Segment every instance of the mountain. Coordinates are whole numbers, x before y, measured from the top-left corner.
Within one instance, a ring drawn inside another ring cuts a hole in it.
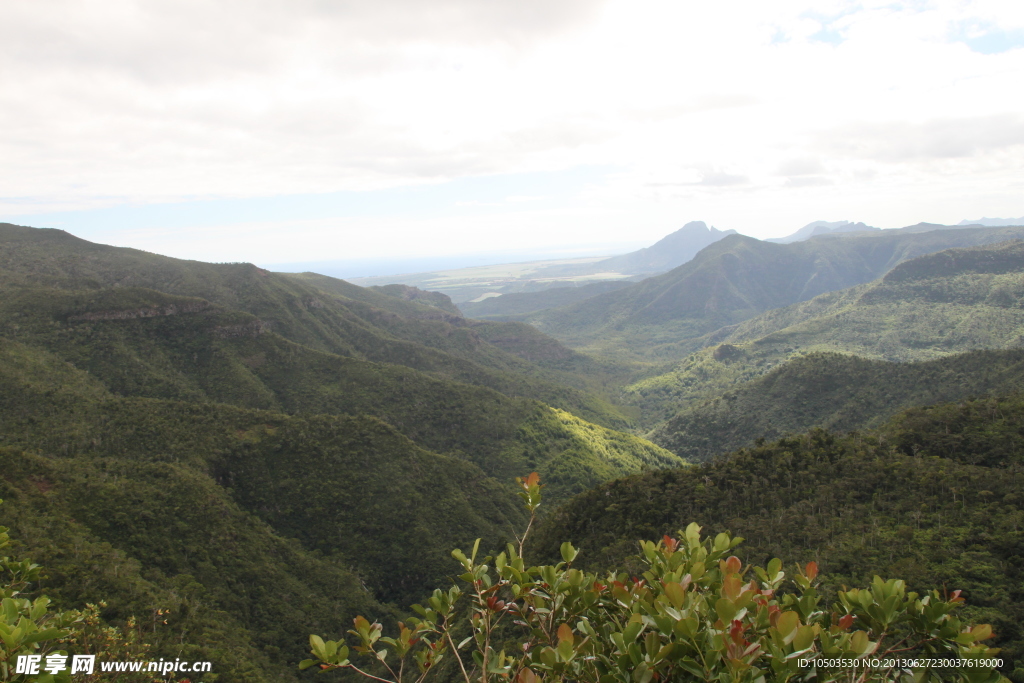
[[[764,241],[784,244],[808,239],[817,235],[881,230],[878,228],[872,227],[860,222],[854,223],[847,221],[828,222],[824,221],[814,221],[788,236],[779,238],[771,238]]]
[[[435,307],[455,315],[461,315],[461,313],[448,296],[442,293],[422,290],[418,288],[399,284],[393,284],[373,288],[390,296],[397,297],[409,301],[413,301]]]
[[[1024,398],[966,398],[1020,387],[1024,350],[976,351],[976,347],[1024,346],[1024,246],[1021,228],[954,228],[921,224],[904,230],[831,234],[783,245],[727,235],[668,273],[571,303],[571,333],[627,360],[592,357],[521,321],[467,320],[447,296],[409,286],[363,287],[314,273],[280,274],[245,264],[205,264],[90,243],[60,232],[0,224],[0,520],[20,541],[15,553],[47,566],[41,587],[62,608],[102,602],[102,623],[137,626],[156,657],[209,659],[222,683],[308,680],[296,670],[311,632],[341,635],[358,613],[392,627],[432,587],[450,585],[452,549],[486,537],[485,555],[523,531],[525,520],[509,478],[538,470],[544,483],[545,504],[530,554],[548,557],[566,537],[584,544],[584,562],[629,570],[636,537],[661,534],[691,519],[749,536],[745,557],[816,557],[831,575],[825,591],[882,572],[903,576],[915,587],[964,587],[980,621],[994,621],[1011,660],[1021,649],[1022,492],[1019,477]],[[874,431],[837,436],[818,430],[768,443],[763,438],[820,424],[843,430],[875,425],[904,406],[949,399],[956,404],[907,410]],[[694,464],[626,430],[646,425],[637,408],[671,421],[657,437],[708,462]],[[723,456],[722,450],[744,442],[754,447]]]
[[[692,221],[648,247],[626,254],[612,257],[582,266],[554,266],[538,271],[539,276],[556,276],[607,273],[618,273],[634,275],[663,272],[688,262],[702,249],[730,235],[737,234],[735,230],[719,231],[713,227],[709,228],[703,221]]]
[[[1016,218],[990,218],[984,217],[976,220],[964,220],[957,224],[961,226],[972,225],[977,225],[993,227],[1014,226],[1019,226],[1024,225],[1024,217]]]
[[[715,339],[739,344],[764,339],[762,345],[785,341],[802,348],[841,338],[843,347],[857,354],[893,360],[915,360],[973,348],[997,348],[1013,345],[1019,337],[1021,320],[1016,314],[1019,299],[1024,295],[1019,279],[1024,270],[1024,241],[1013,240],[988,246],[945,250],[903,262],[876,282],[829,294],[768,313],[714,334]]]
[[[1024,671],[1024,481],[1019,474],[1024,452],[1024,399],[1018,394],[1000,399],[981,399],[905,411],[877,431],[839,435],[817,430],[731,453],[699,467],[646,473],[611,482],[580,495],[547,519],[534,538],[533,554],[546,560],[559,558],[559,544],[570,540],[580,551],[575,567],[637,573],[637,539],[656,540],[696,522],[710,535],[726,530],[747,540],[736,550],[742,561],[759,564],[778,556],[789,569],[794,561],[813,556],[824,578],[823,593],[870,581],[872,576],[901,577],[914,592],[941,586],[948,591],[963,590],[970,616],[992,624],[1005,662],[1003,672],[1020,681]]]
[[[713,227],[709,227],[702,221],[693,221],[686,224],[681,228],[663,238],[650,247],[602,261],[594,266],[630,273],[649,273],[666,271],[688,262],[705,247],[730,235],[737,234],[735,230],[720,231]]]
[[[606,293],[565,307],[543,311],[528,316],[525,320],[571,347],[617,357],[663,361],[681,358],[704,345],[698,339],[716,330],[745,321],[764,312],[876,279],[907,259],[953,247],[990,244],[1024,236],[1024,228],[976,228],[917,231],[915,226],[907,230],[827,235],[788,244],[774,244],[735,234],[706,247],[691,261],[667,273],[649,278],[629,287]]]
[[[462,459],[427,452],[378,419],[365,416],[295,416],[223,405],[113,396],[92,375],[43,350],[0,339],[0,489],[2,518],[22,542],[17,552],[47,566],[46,592],[67,607],[103,601],[105,619],[122,622],[133,615],[145,624],[162,656],[211,660],[221,681],[297,680],[295,665],[305,649],[305,635],[312,623],[340,631],[365,609],[380,619],[393,620],[396,611],[384,602],[404,602],[445,578],[450,570],[449,545],[468,543],[481,534],[508,534],[523,518],[508,489]],[[166,626],[152,626],[157,609],[168,611]]]

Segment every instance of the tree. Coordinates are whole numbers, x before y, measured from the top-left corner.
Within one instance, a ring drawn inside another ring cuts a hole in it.
[[[993,634],[989,625],[966,625],[955,615],[964,601],[957,591],[949,595],[908,593],[902,580],[875,578],[870,587],[839,592],[836,602],[826,607],[817,591],[818,566],[812,561],[798,568],[789,583],[778,558],[761,567],[746,567],[729,552],[744,540],[725,533],[705,539],[694,522],[676,536],[639,543],[646,570],[641,578],[615,573],[603,577],[572,568],[578,552],[568,541],[561,546],[562,563],[527,568],[522,556],[526,536],[495,557],[478,558],[479,538],[469,556],[458,549],[451,553],[465,571],[459,578],[467,588],[436,589],[425,604],[412,607],[418,615],[398,625],[398,633],[385,638],[380,624],[356,617],[352,645],[310,636],[313,658],[302,662],[300,669],[318,665],[324,671],[347,669],[384,683],[421,683],[449,656],[453,657],[465,683],[511,680],[521,683],[548,681],[592,681],[596,683],[649,683],[653,681],[921,681],[952,680],[976,683],[1005,680],[996,670],[999,652],[982,644]],[[518,481],[533,523],[541,498],[537,473]],[[468,630],[470,635],[457,644],[455,633]],[[359,667],[356,656],[368,663]]]

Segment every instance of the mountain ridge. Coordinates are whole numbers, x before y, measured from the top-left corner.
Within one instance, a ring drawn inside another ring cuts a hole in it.
[[[929,230],[912,225],[905,230],[823,235],[788,244],[773,244],[742,235],[731,235],[705,248],[691,261],[662,275],[558,309],[542,311],[527,316],[525,320],[571,347],[596,353],[651,359],[681,357],[700,347],[699,337],[751,318],[763,312],[813,298],[818,295],[876,279],[907,259],[949,248],[999,242],[1024,236],[1024,228],[977,228]]]

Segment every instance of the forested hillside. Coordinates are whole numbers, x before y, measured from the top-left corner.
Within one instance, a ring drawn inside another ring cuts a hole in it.
[[[580,550],[580,567],[633,567],[637,539],[658,539],[697,521],[709,535],[726,530],[749,540],[738,549],[743,561],[761,563],[778,556],[788,563],[813,556],[833,590],[844,585],[860,585],[875,575],[904,578],[913,591],[937,586],[964,591],[972,617],[993,624],[998,640],[1015,680],[1024,680],[1024,591],[1024,472],[1021,467],[1024,450],[1024,398],[1019,393],[1003,399],[983,399],[903,412],[877,431],[840,435],[818,430],[741,450],[695,468],[659,471],[615,481],[578,496],[550,517],[537,535],[536,553],[546,559],[558,558],[560,542],[569,538]]]
[[[106,290],[101,296],[116,297],[109,289],[144,288],[171,295],[203,299],[229,311],[249,313],[260,321],[259,328],[311,349],[372,362],[402,365],[427,373],[537,399],[612,427],[624,427],[630,421],[604,398],[569,387],[588,385],[589,378],[579,372],[561,373],[555,368],[542,368],[482,340],[465,319],[437,307],[322,276],[293,276],[267,272],[250,264],[214,264],[170,258],[141,251],[91,243],[60,231],[0,224],[0,285],[77,291]],[[107,314],[130,310],[131,301],[122,304],[100,298],[94,306],[108,305]]]
[[[1014,392],[1024,387],[1024,350],[977,351],[919,363],[893,363],[834,353],[814,353],[791,360],[758,379],[749,381],[715,398],[686,407],[648,434],[653,441],[692,461],[706,461],[722,453],[753,444],[756,439],[772,439],[818,427],[841,432],[878,426],[902,408]]]

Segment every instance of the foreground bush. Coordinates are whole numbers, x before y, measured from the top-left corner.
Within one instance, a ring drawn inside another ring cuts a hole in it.
[[[652,681],[718,681],[731,683],[769,681],[1000,681],[998,652],[982,643],[993,635],[989,625],[965,625],[955,614],[963,602],[958,590],[951,595],[908,593],[902,580],[875,578],[870,587],[839,592],[836,601],[826,607],[816,589],[817,567],[813,561],[798,569],[789,583],[777,558],[764,567],[746,567],[729,552],[744,540],[725,533],[703,539],[695,522],[677,536],[639,543],[647,568],[642,577],[588,574],[572,567],[578,552],[568,541],[561,546],[562,563],[527,568],[522,558],[524,538],[495,557],[478,558],[479,539],[469,556],[456,549],[452,554],[465,570],[460,579],[468,587],[434,591],[426,606],[413,606],[419,616],[399,625],[399,633],[383,637],[381,625],[357,616],[351,645],[310,636],[314,659],[304,660],[301,669],[317,665],[324,671],[348,669],[375,680],[397,683],[421,683],[445,657],[452,656],[465,683],[515,679],[519,683],[564,680],[604,683],[648,683]],[[532,521],[540,502],[540,486],[536,474],[519,481]],[[471,633],[457,644],[455,633]]]

